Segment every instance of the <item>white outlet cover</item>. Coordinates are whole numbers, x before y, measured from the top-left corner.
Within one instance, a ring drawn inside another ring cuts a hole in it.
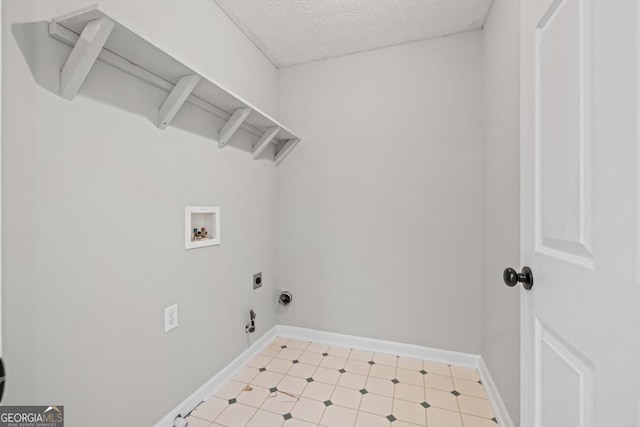
[[[179,305],[175,304],[165,308],[164,313],[165,332],[169,332],[170,330],[175,329],[178,325],[178,306]]]

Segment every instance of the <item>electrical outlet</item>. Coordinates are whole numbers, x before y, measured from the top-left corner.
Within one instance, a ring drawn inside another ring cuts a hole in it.
[[[262,285],[262,273],[260,272],[253,275],[253,288],[254,290],[260,288]]]
[[[178,304],[173,305],[165,308],[164,312],[165,328],[165,333],[177,327],[178,325]]]

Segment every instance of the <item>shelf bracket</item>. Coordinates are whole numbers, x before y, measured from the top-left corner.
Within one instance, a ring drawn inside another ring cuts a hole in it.
[[[62,97],[69,100],[73,99],[79,90],[105,44],[113,29],[115,22],[105,16],[87,23],[60,73],[60,93]]]
[[[161,129],[165,129],[173,119],[200,80],[200,76],[196,74],[181,77],[160,108],[158,115],[158,122],[157,126]]]
[[[275,165],[278,166],[301,140],[300,138],[293,138],[295,139],[290,139],[285,143],[283,147],[278,150],[275,157]]]
[[[254,160],[258,158],[281,129],[280,127],[269,127],[262,136],[253,147],[252,154]]]
[[[218,144],[219,148],[224,148],[237,130],[251,112],[251,108],[246,107],[242,108],[236,109],[232,115],[227,122],[219,132],[218,135]]]

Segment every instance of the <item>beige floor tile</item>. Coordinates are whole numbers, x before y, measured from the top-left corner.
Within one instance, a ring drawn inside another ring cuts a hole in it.
[[[395,368],[397,365],[397,361],[398,357],[397,356],[381,353],[374,353],[373,360],[376,364],[391,366]]]
[[[363,396],[361,392],[357,390],[346,388],[340,387],[336,387],[330,399],[333,404],[358,410]]]
[[[191,416],[187,418],[188,422],[189,427],[208,427],[211,425],[211,421],[201,419]]]
[[[496,427],[499,425],[492,420],[484,418],[474,416],[466,414],[462,414],[463,424],[464,422],[464,427]]]
[[[348,372],[368,376],[371,365],[367,362],[358,360],[348,359],[345,364],[344,369]]]
[[[300,399],[285,394],[277,392],[277,393],[270,394],[268,398],[264,402],[261,407],[261,409],[276,413],[276,414],[283,415],[291,412],[294,406],[298,401]]]
[[[494,416],[493,410],[489,401],[485,399],[481,399],[472,397],[464,396],[457,396],[459,406],[462,413],[466,414],[473,415],[484,418],[493,418]]]
[[[361,350],[353,349],[350,354],[349,357],[350,359],[355,360],[361,361],[368,362],[373,360],[373,353],[374,352]]]
[[[451,371],[449,365],[427,361],[423,361],[423,368],[426,372],[441,375],[447,376],[451,376]]]
[[[433,407],[431,407],[426,409],[427,417],[427,423],[429,427],[463,427],[461,416],[459,412],[455,411],[451,411]]]
[[[409,384],[400,383],[396,384],[394,398],[417,403],[419,404],[425,401],[425,388]]]
[[[287,373],[287,375],[293,376],[306,379],[312,377],[317,368],[315,366],[302,363],[297,363],[299,364],[294,364],[291,368]]]
[[[394,367],[379,364],[375,364],[370,367],[369,376],[390,380],[395,378],[396,372],[396,368]]]
[[[246,383],[250,383],[260,372],[257,368],[246,366],[241,369],[231,378],[235,381]]]
[[[454,390],[454,386],[453,381],[451,377],[434,374],[425,374],[424,377],[424,381],[425,387],[430,388],[436,389],[444,391],[449,391],[449,392]]]
[[[257,411],[257,409],[249,406],[237,403],[228,406],[215,421],[218,424],[225,426],[231,427],[244,426]]]
[[[387,379],[376,378],[369,376],[366,384],[365,389],[370,393],[372,393],[390,397],[393,397],[395,389],[394,383]]]
[[[318,424],[322,416],[326,407],[322,402],[310,399],[300,398],[300,400],[296,403],[291,412],[291,414],[294,418]]]
[[[254,415],[246,426],[247,427],[278,427],[282,426],[285,420],[282,416],[269,412],[262,410],[258,410]]]
[[[312,423],[305,421],[293,418],[292,418],[288,420],[282,425],[285,427],[316,427],[317,425],[316,423]]]
[[[299,362],[317,366],[320,364],[324,357],[319,353],[312,352],[307,350],[302,353],[298,358]]]
[[[314,382],[309,383],[302,393],[302,397],[315,400],[322,402],[329,400],[334,390],[335,386],[328,384],[318,382],[314,380]]]
[[[274,372],[264,371],[259,374],[251,383],[251,384],[269,389],[276,386],[282,379],[284,375]]]
[[[399,420],[423,426],[426,426],[426,411],[424,407],[417,403],[394,399],[393,404],[393,416]]]
[[[254,386],[250,386],[251,390],[247,390],[247,388],[240,392],[236,398],[237,401],[243,404],[254,407],[259,408],[271,393],[268,389],[262,387]]]
[[[193,411],[191,415],[195,416],[202,419],[209,420],[210,423],[216,419],[228,405],[228,400],[214,397],[212,397],[205,402],[201,404]]]
[[[459,411],[459,408],[456,396],[448,392],[432,389],[425,389],[425,398],[427,403],[434,407],[455,411]]]
[[[396,378],[402,383],[406,383],[421,386],[419,387],[424,387],[424,378],[423,380],[424,375],[417,370],[406,369],[398,367],[396,374]]]
[[[324,357],[319,366],[332,369],[343,369],[347,359],[346,358],[342,358],[329,355],[331,356],[328,356]]]
[[[480,380],[479,376],[476,370],[474,369],[463,367],[455,366],[451,366],[451,373],[453,377],[472,381],[476,381]]]
[[[409,358],[403,357],[399,357],[397,367],[400,368],[416,371],[419,371],[423,369],[423,361],[418,359]]]
[[[280,359],[289,360],[287,361],[299,360],[300,355],[304,352],[303,351],[298,349],[290,348],[284,348],[279,351],[275,356],[276,358]]]
[[[292,339],[286,344],[288,348],[296,349],[300,350],[304,350],[308,347],[310,343],[308,341],[298,340],[296,339]]]
[[[489,399],[484,388],[483,385],[477,382],[454,378],[454,382],[455,390],[461,394],[466,396],[479,397],[477,398]]]
[[[268,357],[263,355],[258,355],[250,361],[247,365],[247,367],[262,368],[266,366],[272,359],[272,357]]]
[[[365,388],[367,377],[362,375],[346,372],[341,375],[338,381],[337,385],[343,387],[358,390]]]
[[[364,412],[359,412],[356,420],[355,427],[390,427],[391,425],[390,421],[384,416],[381,416]]]
[[[318,353],[326,353],[330,346],[328,344],[316,343],[311,342],[308,347],[307,345],[306,351],[308,351]]]
[[[362,397],[362,401],[359,409],[362,411],[382,416],[387,416],[392,414],[393,406],[393,398],[384,396],[368,393]]]
[[[190,417],[193,427],[239,426],[254,427],[307,427],[311,426],[322,427],[414,427],[419,426],[440,427],[496,427],[491,419],[494,414],[483,385],[478,382],[478,372],[474,369],[391,355],[280,337],[276,338],[217,391],[213,397],[198,407]],[[392,424],[386,417],[392,414],[395,418]],[[253,390],[243,390],[249,382]],[[427,402],[429,406],[426,410],[422,402]],[[230,399],[236,399],[235,403],[229,404]],[[456,398],[453,389],[460,393]],[[272,387],[277,387],[277,391],[271,392]]]
[[[277,336],[271,343],[271,344],[280,347],[283,345],[287,345],[287,344],[290,340],[289,338]]]
[[[304,379],[288,375],[286,375],[277,385],[278,390],[292,394],[298,396],[302,393],[304,389],[309,383]]]
[[[320,422],[321,426],[332,427],[352,427],[356,421],[357,411],[353,409],[343,407],[335,405],[332,405],[327,407]]]
[[[420,425],[418,424],[410,423],[400,420],[399,420],[392,423],[392,427],[423,427],[426,425],[422,424]]]
[[[343,358],[347,358],[350,356],[351,350],[350,348],[333,346],[329,346],[331,347],[325,352],[327,353],[331,356]]]
[[[269,357],[273,357],[277,354],[282,350],[280,346],[272,345],[268,345],[260,351],[260,354]]]
[[[288,372],[290,368],[294,365],[291,361],[282,359],[274,358],[266,367],[267,371],[275,372],[284,374]]]
[[[229,381],[214,393],[215,396],[226,400],[234,398],[238,395],[247,384],[235,381]]]
[[[333,385],[337,384],[337,383],[341,375],[339,371],[335,369],[331,369],[322,367],[318,367],[313,376],[313,380]]]

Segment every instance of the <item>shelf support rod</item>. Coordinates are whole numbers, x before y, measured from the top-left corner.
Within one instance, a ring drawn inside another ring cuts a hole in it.
[[[265,132],[261,138],[257,141],[252,150],[252,155],[254,160],[258,158],[281,129],[280,127],[269,127]]]
[[[60,73],[60,92],[62,97],[66,99],[71,100],[75,97],[105,44],[113,29],[115,22],[105,16],[87,23]]]
[[[196,74],[181,77],[160,108],[158,115],[158,122],[157,126],[161,129],[165,129],[171,122],[200,80],[200,76]]]
[[[224,148],[237,130],[251,112],[251,108],[246,107],[242,108],[236,109],[228,121],[218,133],[218,144],[219,148]]]
[[[283,147],[278,150],[275,157],[275,165],[278,166],[301,140],[300,138],[295,138],[287,140]]]

